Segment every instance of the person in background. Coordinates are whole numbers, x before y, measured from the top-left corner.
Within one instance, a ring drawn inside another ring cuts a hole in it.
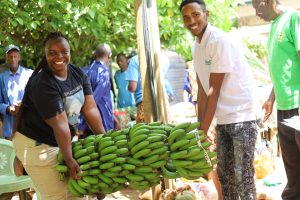
[[[129,82],[128,86],[128,90],[132,93],[134,93],[135,101],[137,109],[137,113],[136,122],[139,123],[144,122],[144,113],[142,101],[142,88],[141,81],[140,68],[139,64],[138,55],[134,55],[134,56],[130,58],[129,62],[126,76],[126,80]]]
[[[284,120],[290,118],[296,118],[295,126],[300,123],[299,117],[300,115],[300,14],[296,10],[290,9],[283,10],[278,1],[276,0],[253,0],[252,2],[253,6],[256,11],[256,15],[266,21],[272,21],[268,42],[268,59],[270,76],[273,83],[273,88],[267,100],[263,105],[263,109],[265,110],[264,122],[268,119],[272,112],[275,100],[276,100],[277,112],[277,125],[279,138],[282,154],[284,164],[287,177],[287,184],[281,196],[283,200],[294,199],[300,199],[300,142],[300,131],[293,127],[284,124]]]
[[[240,199],[247,200],[251,200],[256,199],[256,191],[254,179],[254,166],[253,166],[255,142],[257,137],[258,129],[256,122],[256,106],[252,76],[245,57],[244,57],[241,45],[230,35],[215,27],[211,26],[208,22],[209,13],[206,9],[206,3],[202,0],[183,0],[180,5],[180,9],[184,25],[195,37],[195,41],[193,45],[192,51],[194,63],[194,69],[197,73],[198,91],[198,121],[201,122],[200,129],[207,133],[212,122],[214,115],[217,120],[216,132],[217,130],[217,157],[218,159],[217,170],[220,182],[221,182],[223,199],[234,200]]]
[[[61,181],[58,179],[59,173],[54,169],[57,164],[57,154],[59,150],[62,152],[64,160],[68,168],[70,178],[78,179],[77,173],[81,172],[80,167],[72,155],[72,148],[71,141],[76,132],[75,128],[77,123],[80,112],[84,115],[91,129],[94,133],[105,134],[100,115],[94,100],[90,83],[88,78],[81,70],[70,63],[71,56],[69,43],[65,36],[59,32],[50,32],[46,38],[44,44],[44,49],[45,55],[40,63],[33,73],[27,84],[22,102],[17,118],[15,127],[16,131],[13,140],[15,152],[17,156],[21,161],[43,200],[64,199],[84,199],[72,196],[68,191],[66,181]]]
[[[120,70],[116,71],[115,76],[114,74],[114,79],[116,83],[118,91],[117,100],[117,107],[118,109],[132,106],[135,106],[135,101],[133,93],[129,92],[128,89],[128,81],[126,81],[126,76],[128,65],[128,60],[125,54],[121,53],[117,55],[117,60],[116,58],[117,63],[120,68]]]
[[[21,58],[20,52],[20,48],[18,46],[11,44],[5,48],[6,67],[7,65],[8,69],[1,73],[0,78],[0,112],[3,117],[3,124],[2,129],[3,137],[7,139],[11,139],[14,120],[14,118],[17,114],[24,94],[25,87],[31,74],[32,74],[32,70],[19,65],[19,62]]]
[[[94,55],[94,61],[88,67],[84,68],[84,71],[90,79],[90,81],[95,101],[101,115],[102,121],[105,131],[112,130],[110,129],[118,128],[118,124],[114,116],[113,109],[111,94],[110,74],[109,70],[107,66],[112,55],[110,47],[106,44],[99,44],[96,48]],[[83,114],[80,118],[80,122],[78,126],[78,130],[82,132],[81,138],[87,137],[88,135],[93,134]]]

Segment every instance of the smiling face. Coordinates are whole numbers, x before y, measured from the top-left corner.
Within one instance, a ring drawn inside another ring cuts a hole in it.
[[[68,41],[64,38],[60,37],[62,38],[52,39],[50,39],[46,44],[45,49],[46,57],[48,65],[54,73],[55,74],[59,74],[59,73],[67,70],[67,65],[69,64],[70,60],[70,47]]]
[[[204,7],[197,3],[193,2],[194,3],[189,3],[184,6],[183,7],[181,11],[182,16],[184,25],[193,35],[197,37],[201,40],[202,37],[204,33],[204,30],[207,25],[208,11],[205,10]]]
[[[262,19],[266,21],[271,21],[275,19],[276,18],[275,13],[275,9],[276,5],[274,0],[253,0],[252,3],[253,6],[256,12],[256,15]]]

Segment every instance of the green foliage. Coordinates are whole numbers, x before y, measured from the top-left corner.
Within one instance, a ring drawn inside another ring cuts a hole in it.
[[[243,38],[243,42],[248,48],[257,58],[262,59],[267,55],[267,49],[265,45],[264,46],[261,40],[260,40],[256,37],[257,38],[245,37],[247,38]]]
[[[106,42],[113,48],[113,56],[120,52],[126,52],[137,47],[136,36],[136,22],[133,4],[134,0],[119,0],[115,1],[111,0],[19,0],[4,0],[0,2],[0,22],[1,26],[0,33],[0,57],[4,58],[3,47],[11,43],[19,45],[22,49],[22,57],[27,66],[36,66],[43,54],[43,40],[49,31],[59,30],[66,34],[70,41],[72,52],[72,62],[80,66],[84,66],[90,61],[92,53],[96,45],[100,43]],[[180,14],[178,8],[181,0],[157,0],[157,4],[159,17],[159,24],[162,48],[172,50],[184,55],[186,59],[190,59],[190,46],[192,37],[183,26]],[[231,28],[232,21],[235,17],[235,11],[238,0],[207,0],[208,10],[210,10],[210,22],[215,25],[222,28],[227,31]]]

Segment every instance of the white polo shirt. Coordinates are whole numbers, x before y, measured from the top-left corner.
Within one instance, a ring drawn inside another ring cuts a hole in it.
[[[238,41],[233,37],[219,29],[208,24],[200,44],[196,41],[194,42],[192,51],[194,62],[194,68],[206,94],[209,92],[209,81],[210,73],[225,73],[225,76],[222,85],[215,115],[217,119],[217,124],[230,124],[240,122],[255,120],[256,116],[255,112],[257,104],[254,96],[252,75],[245,57],[244,56],[242,47]]]

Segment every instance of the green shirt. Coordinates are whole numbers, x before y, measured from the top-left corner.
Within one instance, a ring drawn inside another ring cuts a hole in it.
[[[294,10],[287,10],[278,17],[275,20],[272,24],[268,41],[268,55],[269,69],[271,77],[274,87],[275,96],[277,104],[277,108],[280,110],[288,110],[293,109],[299,107],[300,103],[300,62],[298,56],[298,52],[300,49],[300,15]]]

